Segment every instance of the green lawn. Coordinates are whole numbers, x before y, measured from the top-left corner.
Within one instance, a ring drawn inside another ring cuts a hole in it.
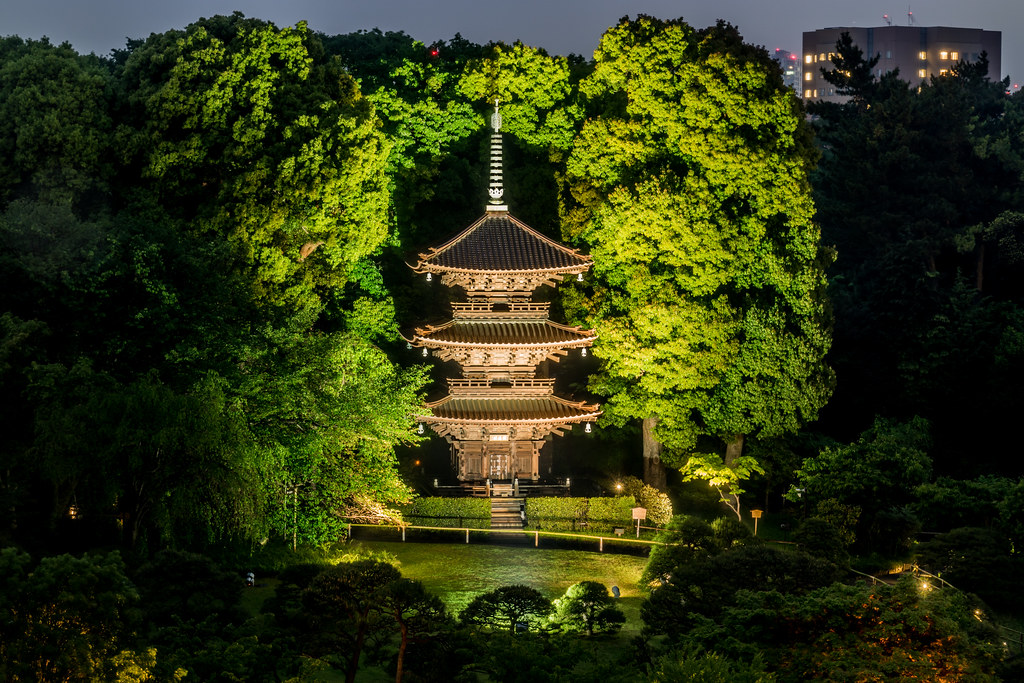
[[[609,587],[618,586],[622,596],[618,607],[628,616],[623,636],[635,635],[640,629],[639,606],[642,598],[637,585],[647,559],[633,556],[569,550],[550,550],[527,547],[506,547],[478,544],[455,544],[380,542],[363,542],[357,544],[367,548],[386,551],[399,559],[403,576],[422,581],[427,589],[442,598],[455,615],[476,595],[504,585],[524,584],[537,589],[550,599],[560,597],[570,585],[585,580],[597,581]]]

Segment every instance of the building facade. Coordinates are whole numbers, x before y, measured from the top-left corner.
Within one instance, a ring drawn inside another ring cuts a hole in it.
[[[933,76],[943,75],[959,60],[978,62],[982,53],[986,53],[989,63],[989,75],[992,80],[999,80],[1001,72],[1001,32],[970,28],[901,26],[870,27],[838,27],[821,29],[803,33],[803,75],[799,91],[806,100],[842,101],[847,99],[836,94],[833,86],[824,80],[820,70],[833,68],[830,59],[842,34],[848,32],[853,42],[863,50],[866,60],[878,55],[879,59],[875,67],[876,77],[898,69],[901,78],[916,86]]]

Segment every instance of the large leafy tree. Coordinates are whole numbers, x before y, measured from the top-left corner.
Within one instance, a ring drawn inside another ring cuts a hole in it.
[[[736,29],[726,23],[698,31],[681,21],[662,21],[642,16],[609,29],[595,54],[595,70],[580,86],[590,113],[568,156],[563,225],[565,237],[586,247],[596,261],[591,280],[567,297],[566,307],[575,320],[596,328],[600,337],[593,350],[603,363],[589,386],[607,397],[606,413],[612,424],[643,420],[645,477],[664,486],[660,449],[674,467],[687,463],[731,494],[729,501],[736,507],[737,473],[755,471],[758,464],[741,454],[745,436],[771,437],[794,430],[814,417],[831,393],[832,375],[823,358],[830,345],[830,317],[824,294],[827,254],[821,250],[807,179],[814,156],[801,108],[764,51],[744,43]],[[728,449],[694,456],[715,441]]]
[[[211,18],[130,44],[108,61],[78,57],[69,47],[7,39],[0,47],[4,139],[26,141],[0,146],[0,271],[3,284],[4,400],[19,418],[12,467],[3,473],[3,491],[19,518],[56,523],[75,499],[93,521],[120,513],[131,540],[189,543],[235,536],[262,541],[273,527],[285,532],[285,490],[290,536],[321,543],[337,537],[344,512],[381,513],[384,505],[409,494],[397,475],[393,446],[410,438],[421,374],[400,371],[375,344],[395,336],[393,307],[371,256],[387,235],[389,190],[385,176],[389,145],[371,105],[337,59],[329,57],[304,25],[283,29],[238,15]]]
[[[172,214],[185,220],[191,233],[204,239],[226,243],[230,268],[249,274],[254,301],[263,308],[315,308],[324,287],[344,284],[351,266],[374,250],[386,236],[387,189],[384,174],[388,146],[369,102],[337,60],[327,59],[319,40],[303,24],[283,29],[236,14],[196,22],[183,31],[154,36],[131,51],[124,63],[122,79],[141,130],[126,136],[126,148]]]

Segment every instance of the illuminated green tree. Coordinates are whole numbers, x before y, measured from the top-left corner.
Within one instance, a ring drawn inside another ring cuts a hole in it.
[[[625,615],[616,607],[607,587],[602,582],[584,581],[569,587],[563,597],[554,600],[554,611],[551,618],[560,625],[573,630],[585,632],[588,636],[592,636],[595,630],[615,633],[625,621]]]
[[[830,316],[824,293],[828,254],[821,250],[807,178],[814,156],[801,108],[764,51],[743,43],[736,29],[725,24],[698,31],[679,21],[666,22],[643,16],[608,30],[595,54],[595,70],[580,86],[590,114],[568,158],[563,221],[564,236],[586,248],[596,261],[589,282],[564,297],[571,318],[598,330],[594,353],[603,361],[590,389],[607,396],[606,416],[614,424],[643,421],[645,479],[663,486],[662,451],[670,464],[713,482],[738,514],[738,479],[760,469],[757,461],[742,454],[744,437],[786,434],[814,418],[831,393],[832,373],[823,360],[830,343]],[[699,446],[705,437],[727,446],[722,453]]]
[[[237,14],[198,21],[184,30],[153,36],[126,56],[122,76],[140,131],[126,136],[127,152],[173,215],[184,220],[195,237],[228,245],[228,268],[247,275],[255,303],[265,309],[284,311],[317,307],[325,288],[343,285],[353,264],[374,251],[387,234],[387,185],[384,173],[389,148],[370,104],[337,61],[327,59],[318,40],[303,23],[284,29]]]

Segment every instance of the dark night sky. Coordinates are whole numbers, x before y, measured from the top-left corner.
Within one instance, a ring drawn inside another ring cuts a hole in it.
[[[217,0],[3,0],[0,4],[0,35],[16,34],[30,39],[48,35],[53,42],[70,41],[79,51],[103,54],[123,45],[126,37],[138,38],[173,28],[182,28],[199,17],[238,11],[285,26],[306,19],[312,29],[330,34],[345,33],[361,29],[400,30],[424,42],[451,38],[457,32],[473,42],[520,40],[558,55],[574,52],[590,57],[603,31],[624,15],[649,14],[663,18],[683,17],[690,24],[702,28],[721,18],[737,25],[747,40],[770,49],[779,48],[800,52],[802,31],[833,26],[882,26],[882,15],[888,13],[896,24],[907,24],[907,0],[658,0],[526,0],[497,2],[490,0],[234,0],[228,2]],[[1018,37],[1024,26],[1024,0],[919,0],[910,4],[916,24],[924,26],[959,26],[1003,31],[1002,75],[1024,80],[1024,50]]]

